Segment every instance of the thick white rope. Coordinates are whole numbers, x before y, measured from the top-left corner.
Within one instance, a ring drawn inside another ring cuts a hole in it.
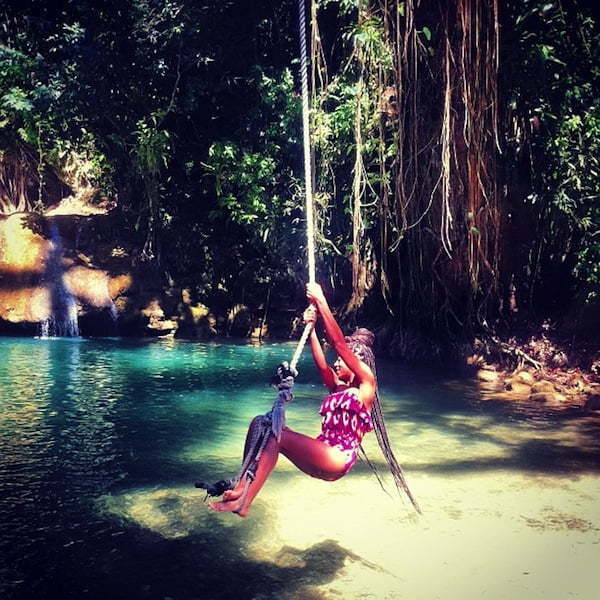
[[[296,348],[295,352],[290,363],[290,369],[295,370],[299,359],[303,349],[314,326],[314,323],[310,322],[305,325],[304,330]]]
[[[284,379],[278,384],[279,392],[271,410],[255,425],[261,429],[253,432],[252,446],[244,459],[241,469],[236,478],[218,482],[210,487],[200,482],[195,486],[206,489],[209,495],[221,495],[225,489],[232,489],[246,475],[246,481],[241,499],[244,503],[250,485],[253,480],[256,466],[272,434],[279,442],[285,423],[285,405],[293,399],[292,391],[297,364],[303,349],[314,326],[314,322],[308,322],[305,327],[289,365],[291,376]],[[305,182],[305,204],[308,268],[308,280],[310,284],[316,282],[313,203],[312,192],[312,176],[309,127],[309,110],[306,29],[306,17],[304,0],[299,0],[299,22],[301,65],[303,134]]]
[[[315,245],[312,185],[312,168],[310,138],[308,81],[308,65],[306,31],[306,19],[305,0],[299,0],[299,33],[301,68],[302,108],[305,187],[305,208],[306,224],[308,271],[308,283],[314,283],[316,279]],[[290,368],[294,371],[314,324],[307,322],[290,364]]]
[[[306,21],[305,0],[299,0],[299,33],[301,65],[302,107],[304,156],[305,186],[305,207],[307,242],[308,274],[308,279],[310,283],[316,282],[315,269],[314,217],[313,212],[312,181],[312,165],[310,147],[309,108],[308,77],[308,65],[306,31]]]
[[[308,75],[308,65],[306,31],[306,21],[305,0],[299,0],[299,33],[301,64],[302,103],[305,184],[305,205],[308,267],[308,280],[310,284],[316,281],[313,203],[312,190],[312,176],[310,144],[309,112]],[[274,429],[275,435],[279,439],[281,429],[285,421],[285,403],[292,400],[291,387],[284,392],[281,392],[273,407],[271,414],[272,420],[278,424]],[[290,371],[294,373],[303,349],[314,326],[314,322],[308,322],[305,327],[289,365]]]

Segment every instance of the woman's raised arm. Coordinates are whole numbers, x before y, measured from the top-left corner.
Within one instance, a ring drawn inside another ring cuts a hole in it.
[[[320,285],[315,283],[309,283],[307,286],[307,297],[316,307],[322,320],[326,333],[328,339],[337,353],[355,375],[359,381],[374,389],[374,377],[370,368],[355,355],[346,342],[343,334],[329,307]]]
[[[310,345],[313,358],[318,371],[324,384],[330,391],[334,391],[338,383],[338,381],[334,371],[327,363],[323,349],[316,333],[314,326],[310,335]],[[315,306],[311,304],[306,310],[304,314],[304,323],[312,322],[316,325],[317,315],[317,311]]]

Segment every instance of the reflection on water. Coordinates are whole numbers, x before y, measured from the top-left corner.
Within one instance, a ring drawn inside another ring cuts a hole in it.
[[[407,598],[588,598],[600,549],[600,524],[596,513],[600,490],[600,426],[597,418],[576,413],[546,414],[542,411],[486,402],[474,385],[381,362],[380,378],[389,434],[425,515],[419,519],[397,497],[384,495],[367,467],[361,463],[346,477],[332,485],[301,475],[283,458],[258,499],[250,519],[213,514],[203,506],[203,494],[190,485],[199,478],[217,479],[237,472],[246,426],[253,415],[267,411],[276,395],[267,382],[275,366],[294,351],[291,343],[260,346],[157,341],[57,339],[53,340],[0,339],[0,514],[0,598]],[[323,392],[309,358],[305,356],[288,420],[292,427],[312,435],[319,430],[318,403]],[[374,436],[366,436],[365,447],[370,458],[384,469]]]

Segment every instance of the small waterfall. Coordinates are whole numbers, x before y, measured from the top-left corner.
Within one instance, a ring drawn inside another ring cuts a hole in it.
[[[117,322],[119,314],[116,306],[112,299],[110,301],[109,309],[109,313],[113,322]]]
[[[66,286],[64,280],[64,271],[62,263],[63,253],[62,241],[57,226],[51,222],[50,229],[50,234],[52,246],[49,254],[44,278],[50,294],[50,317],[40,324],[40,337],[79,337],[79,332],[77,310],[77,305],[75,299]]]

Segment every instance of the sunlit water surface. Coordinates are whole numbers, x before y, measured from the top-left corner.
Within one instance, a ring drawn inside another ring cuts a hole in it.
[[[235,474],[247,423],[255,415],[268,410],[276,394],[266,383],[278,362],[291,356],[293,344],[245,345],[157,341],[54,339],[0,339],[0,598],[216,599],[233,598],[516,599],[598,598],[597,571],[600,558],[600,429],[597,418],[573,412],[551,414],[483,401],[474,385],[380,361],[381,390],[390,437],[425,515],[417,519],[409,505],[400,501],[385,478],[391,497],[385,494],[366,466],[360,462],[347,477],[335,483],[324,483],[299,473],[283,457],[246,520],[207,511],[202,492],[191,486],[196,479],[217,479]],[[313,436],[319,429],[318,405],[323,392],[308,355],[301,361],[295,401],[288,409],[288,425]],[[384,470],[373,434],[366,441],[367,454]]]

